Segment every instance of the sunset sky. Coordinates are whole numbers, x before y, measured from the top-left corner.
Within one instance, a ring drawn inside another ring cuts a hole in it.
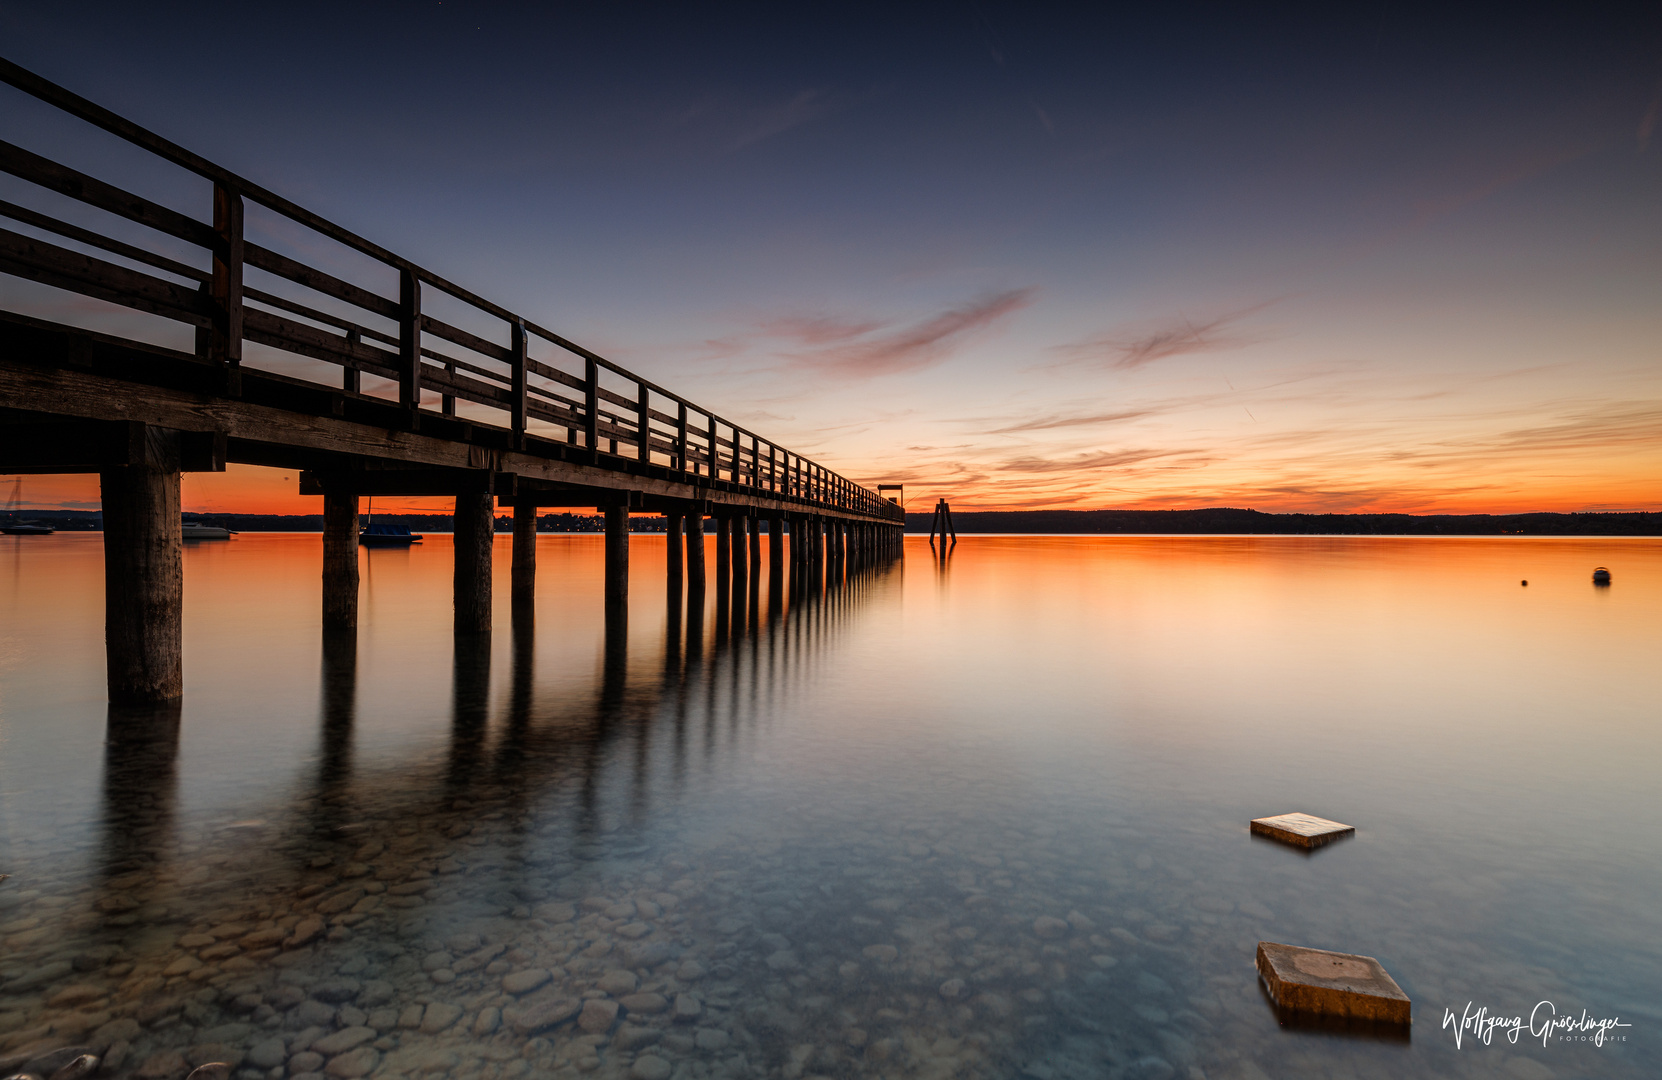
[[[946,496],[957,509],[1244,506],[1277,511],[1491,512],[1662,508],[1662,6],[1467,8],[1333,5],[1251,12],[1247,6],[1030,4],[565,6],[444,3],[45,5],[0,1],[0,53],[864,484],[905,481],[913,510]],[[205,215],[202,199],[7,88],[0,92],[0,137]],[[318,513],[290,473],[236,468],[185,479],[188,509]],[[0,304],[108,326],[87,303],[0,279]],[[30,477],[31,504],[97,507],[97,479]]]

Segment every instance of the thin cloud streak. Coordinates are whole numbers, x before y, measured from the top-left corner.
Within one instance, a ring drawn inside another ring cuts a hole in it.
[[[987,295],[913,324],[879,334],[881,324],[849,323],[831,319],[799,317],[775,320],[766,325],[778,336],[793,336],[807,345],[826,344],[809,352],[786,353],[791,366],[850,379],[866,379],[921,370],[941,362],[963,341],[1031,304],[1035,289],[1023,288]]]
[[[1245,331],[1240,325],[1251,316],[1279,302],[1281,297],[1199,321],[1183,318],[1157,325],[1129,324],[1082,341],[1056,346],[1057,350],[1076,362],[1102,361],[1109,369],[1127,371],[1142,368],[1158,361],[1188,354],[1220,351],[1268,341],[1265,333]]]

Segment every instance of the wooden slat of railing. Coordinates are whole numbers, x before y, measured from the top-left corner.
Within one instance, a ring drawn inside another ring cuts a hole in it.
[[[5,229],[0,229],[0,262],[8,273],[141,311],[202,327],[211,323],[211,307],[200,291]]]
[[[193,244],[212,250],[218,244],[218,237],[210,226],[161,205],[35,154],[0,139],[0,170],[40,186]]]
[[[209,273],[135,246],[109,238],[95,232],[0,199],[0,216],[103,250],[130,260],[140,262],[174,275],[205,283],[212,279]]]
[[[399,318],[399,304],[373,292],[253,243],[245,243],[245,261],[250,265],[394,321]]]

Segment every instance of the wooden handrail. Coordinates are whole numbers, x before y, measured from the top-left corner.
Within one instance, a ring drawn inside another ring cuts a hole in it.
[[[555,422],[594,455],[627,445],[643,465],[663,454],[672,468],[711,484],[773,492],[787,499],[899,519],[888,503],[871,492],[669,390],[2,57],[0,81],[213,183],[213,224],[208,224],[13,144],[0,140],[0,171],[206,251],[206,270],[1,199],[0,217],[193,283],[191,287],[7,229],[0,229],[0,271],[198,327],[198,351],[224,368],[233,394],[244,340],[343,367],[341,388],[357,393],[360,370],[394,380],[414,425],[425,389],[440,392],[448,414],[457,398],[507,412],[513,445],[523,448],[529,419]],[[398,271],[401,286],[396,300],[243,238],[243,202],[248,200]],[[423,311],[422,289],[431,287],[507,325],[507,347]],[[396,325],[395,334],[243,281],[248,266]],[[581,377],[528,355],[533,337],[583,361]],[[467,351],[460,356],[424,347],[424,333]],[[632,395],[600,386],[602,371],[631,383]],[[582,402],[562,396],[532,377],[581,393]],[[673,412],[654,407],[654,395],[672,404]],[[616,406],[618,416],[601,415],[606,406]]]

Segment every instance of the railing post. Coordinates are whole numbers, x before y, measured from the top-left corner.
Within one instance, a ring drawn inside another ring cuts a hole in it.
[[[360,392],[361,384],[360,370],[354,366],[343,367],[342,386],[343,390],[355,393]],[[361,342],[361,335],[358,329],[354,328],[347,331],[346,340],[348,352],[355,356],[356,350]]]
[[[528,416],[528,344],[527,335],[522,321],[516,318],[511,328],[512,369],[511,374],[511,398],[510,409],[513,446],[516,450],[524,450]]]
[[[227,390],[232,394],[240,393],[240,363],[242,358],[243,316],[244,210],[240,194],[217,182],[214,187],[213,208],[214,228],[219,240],[212,262],[211,294],[216,311],[209,343],[209,359],[224,365]]]
[[[709,475],[712,482],[720,480],[719,464],[718,422],[714,414],[710,414],[708,418],[708,438],[710,459],[709,463],[710,471]]]
[[[598,462],[599,446],[599,424],[598,363],[591,357],[586,357],[585,362],[585,440],[591,462]]]
[[[447,417],[454,417],[456,413],[456,397],[452,394],[447,392],[441,394],[441,414]],[[446,374],[453,377],[457,370],[455,362],[445,362],[444,369]]]
[[[687,406],[684,401],[678,403],[678,414],[676,444],[676,468],[684,472],[688,469],[687,449],[688,437]]]
[[[638,460],[643,463],[650,463],[651,439],[650,414],[650,392],[645,382],[640,382],[638,392],[636,418],[638,449]]]
[[[412,428],[416,426],[421,397],[421,308],[420,283],[412,267],[403,266],[400,275],[400,315],[399,320],[400,354],[400,403],[408,412]]]

